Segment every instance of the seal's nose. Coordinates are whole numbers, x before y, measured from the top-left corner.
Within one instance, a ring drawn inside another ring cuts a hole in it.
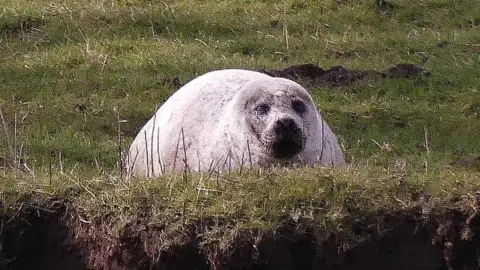
[[[274,130],[277,135],[284,135],[289,134],[295,132],[298,128],[294,120],[290,118],[282,118],[277,120],[275,125]]]
[[[275,134],[275,139],[272,145],[273,155],[276,158],[282,159],[291,158],[297,154],[303,149],[304,145],[304,141],[301,129],[295,120],[286,116],[285,118],[281,118],[275,121],[273,131]]]

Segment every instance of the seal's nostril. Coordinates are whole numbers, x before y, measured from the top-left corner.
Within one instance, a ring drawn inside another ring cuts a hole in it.
[[[295,129],[296,127],[295,121],[293,119],[289,118],[283,118],[276,121],[275,130],[276,133],[278,134],[282,134],[287,133]]]

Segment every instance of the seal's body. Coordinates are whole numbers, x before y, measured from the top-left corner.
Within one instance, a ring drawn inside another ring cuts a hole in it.
[[[288,164],[292,163],[310,165],[316,164],[337,166],[345,163],[336,137],[317,111],[311,97],[303,87],[293,81],[282,78],[275,78],[259,72],[235,69],[227,69],[207,73],[189,82],[170,97],[140,131],[131,145],[124,166],[129,176],[140,177],[151,177],[174,171],[182,171],[187,168],[192,171],[205,171],[211,169],[217,171],[233,170],[243,166],[259,165],[263,166]]]

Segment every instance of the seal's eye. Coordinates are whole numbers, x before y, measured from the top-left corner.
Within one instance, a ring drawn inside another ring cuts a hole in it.
[[[263,115],[267,114],[270,110],[270,106],[267,104],[261,104],[257,106],[256,106],[255,110],[257,114],[262,115]]]
[[[295,109],[293,110],[299,114],[303,114],[305,113],[307,109],[305,103],[301,101],[297,100],[292,102],[292,108]]]

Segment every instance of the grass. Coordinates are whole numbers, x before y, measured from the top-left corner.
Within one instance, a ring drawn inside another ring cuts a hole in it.
[[[374,1],[242,1],[145,1],[141,0],[113,1],[16,1],[0,0],[0,109],[6,121],[0,130],[0,198],[9,212],[24,203],[42,202],[53,196],[74,201],[87,220],[110,211],[117,217],[119,227],[141,211],[147,213],[153,223],[179,224],[208,217],[217,217],[237,228],[269,228],[286,216],[309,216],[327,228],[339,231],[345,216],[399,210],[417,206],[421,194],[429,194],[434,206],[450,205],[464,209],[473,209],[474,193],[479,187],[480,174],[478,165],[458,166],[451,164],[463,160],[471,160],[480,154],[480,7],[476,0],[391,0],[393,7],[377,11]],[[353,69],[383,69],[406,62],[415,64],[431,72],[432,76],[422,81],[406,79],[384,79],[360,81],[351,86],[336,88],[321,87],[309,89],[320,111],[337,134],[350,166],[346,170],[298,169],[286,173],[278,171],[233,175],[226,179],[196,175],[186,177],[166,176],[157,180],[122,183],[118,171],[118,125],[126,147],[153,112],[174,90],[162,84],[164,79],[176,76],[184,83],[205,72],[221,68],[278,69],[300,63],[313,63],[325,68],[340,65]],[[22,161],[29,166],[30,171],[11,169]],[[118,123],[117,116],[126,122]]]

